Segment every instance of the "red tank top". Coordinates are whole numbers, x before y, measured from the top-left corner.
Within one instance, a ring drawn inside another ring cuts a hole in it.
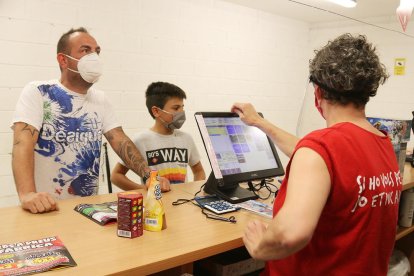
[[[401,193],[402,181],[393,147],[388,137],[381,137],[350,123],[341,123],[329,128],[310,133],[299,142],[295,150],[304,147],[310,148],[315,151],[323,158],[329,171],[331,179],[331,191],[311,240],[303,249],[285,259],[270,261],[266,264],[264,275],[387,275],[388,264],[395,240],[399,201]],[[285,199],[289,178],[290,161],[286,171],[286,176],[274,204],[274,216],[278,213]]]

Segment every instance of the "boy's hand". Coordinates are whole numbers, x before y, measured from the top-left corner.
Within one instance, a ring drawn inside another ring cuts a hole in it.
[[[159,181],[162,193],[163,192],[167,192],[171,190],[170,185],[170,183],[168,179],[164,177],[159,177]]]
[[[170,183],[168,179],[164,177],[158,177],[158,180],[160,184],[161,191],[163,192],[167,192],[171,190],[170,185]],[[148,179],[146,183],[146,185],[145,183],[147,190],[149,187],[149,180],[151,179]]]

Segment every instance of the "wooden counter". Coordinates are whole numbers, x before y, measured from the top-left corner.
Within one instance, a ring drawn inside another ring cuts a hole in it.
[[[173,187],[171,192],[163,194],[163,202],[166,209],[167,229],[160,232],[153,232],[145,231],[143,236],[133,239],[118,237],[116,233],[116,224],[100,226],[72,209],[79,203],[99,203],[116,200],[116,194],[102,195],[59,201],[59,211],[42,214],[32,214],[23,210],[19,207],[0,208],[0,216],[2,220],[0,230],[0,244],[11,243],[53,236],[59,236],[77,263],[76,267],[63,269],[47,273],[63,275],[106,275],[111,274],[134,275],[145,275],[175,267],[185,265],[191,269],[191,263],[198,260],[236,248],[243,246],[242,234],[247,222],[253,218],[267,220],[244,210],[232,214],[238,219],[236,224],[206,219],[199,208],[190,203],[173,207],[171,203],[179,198],[192,198],[203,182],[193,182]]]
[[[82,203],[99,203],[116,200],[116,194],[102,195],[59,201],[60,211],[43,214],[32,214],[23,210],[19,207],[0,208],[0,216],[2,220],[0,230],[0,244],[10,243],[38,239],[51,236],[59,236],[77,263],[76,267],[63,269],[47,273],[47,274],[76,275],[145,275],[180,266],[186,268],[191,272],[192,262],[233,249],[243,246],[242,233],[248,221],[252,219],[270,220],[243,210],[230,214],[236,216],[237,224],[206,219],[199,208],[190,203],[172,207],[172,202],[180,198],[190,199],[199,189],[204,181],[202,181],[173,186],[171,192],[163,194],[163,202],[166,209],[167,229],[160,232],[152,232],[144,231],[144,235],[135,239],[121,238],[116,235],[116,224],[101,226],[93,222],[73,210],[76,205]],[[396,240],[396,246],[405,252],[410,260],[412,267],[414,267],[414,226],[409,228],[399,228]],[[404,172],[404,190],[414,187],[414,171],[408,163]]]

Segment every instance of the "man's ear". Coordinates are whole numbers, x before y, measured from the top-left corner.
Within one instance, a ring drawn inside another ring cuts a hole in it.
[[[58,53],[57,56],[57,60],[60,68],[65,69],[68,67],[67,57],[62,53]]]

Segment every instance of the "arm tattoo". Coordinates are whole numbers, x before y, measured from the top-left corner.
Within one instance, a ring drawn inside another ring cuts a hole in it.
[[[145,160],[140,153],[133,142],[126,136],[121,127],[118,127],[105,133],[105,137],[111,145],[114,150],[118,155],[125,163],[126,166],[140,176],[143,177],[149,169],[147,164]]]
[[[145,161],[140,154],[136,147],[131,140],[127,138],[128,139],[124,139],[119,142],[118,150],[118,154],[125,163],[127,167],[134,171],[136,173],[141,176],[145,176],[145,170],[147,167],[147,165]]]
[[[38,130],[37,129],[32,127],[28,124],[26,123],[22,130],[23,131],[27,130],[28,131],[30,132],[32,137],[37,133],[38,133]]]
[[[115,129],[108,132],[107,133],[105,136],[109,143],[111,143],[112,142],[114,138],[113,131],[117,131],[121,130],[121,131],[123,130],[119,127],[117,128],[115,128]]]

